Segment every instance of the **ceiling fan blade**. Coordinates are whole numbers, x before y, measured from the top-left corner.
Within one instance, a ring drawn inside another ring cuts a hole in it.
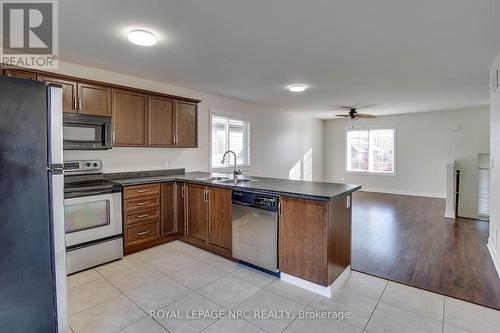
[[[356,116],[362,118],[376,118],[376,116],[368,114],[365,114],[357,113]]]
[[[340,114],[338,115],[334,115],[337,117],[349,118],[352,116],[348,115],[344,115]]]

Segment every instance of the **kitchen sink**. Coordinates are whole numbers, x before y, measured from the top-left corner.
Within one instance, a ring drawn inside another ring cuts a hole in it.
[[[252,181],[256,181],[254,179],[244,178],[239,178],[235,180],[231,178],[229,179],[220,181],[220,182],[227,183],[235,183],[235,184],[248,182]]]

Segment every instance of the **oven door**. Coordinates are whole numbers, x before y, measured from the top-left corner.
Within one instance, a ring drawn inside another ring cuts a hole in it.
[[[121,197],[121,192],[64,199],[64,219],[66,238],[66,246],[70,247],[122,234]]]
[[[63,148],[66,150],[102,150],[112,148],[110,133],[111,129],[111,118],[103,116],[91,116],[83,115],[65,114],[63,124]]]

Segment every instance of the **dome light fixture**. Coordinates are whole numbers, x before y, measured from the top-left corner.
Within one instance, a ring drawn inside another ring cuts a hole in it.
[[[133,30],[129,32],[128,37],[128,39],[131,43],[142,46],[152,46],[156,44],[157,43],[157,39],[155,35],[149,31],[136,29],[138,30]]]
[[[291,92],[303,92],[305,91],[307,87],[305,85],[301,84],[293,84],[288,86],[288,90]]]

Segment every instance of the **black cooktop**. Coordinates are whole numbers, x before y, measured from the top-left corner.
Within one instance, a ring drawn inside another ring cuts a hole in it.
[[[64,188],[64,197],[67,198],[87,196],[103,194],[109,193],[120,192],[122,187],[116,183],[102,179],[102,174],[100,175],[93,175],[89,177],[85,175],[71,176],[66,176],[65,174],[64,181],[65,179]]]

